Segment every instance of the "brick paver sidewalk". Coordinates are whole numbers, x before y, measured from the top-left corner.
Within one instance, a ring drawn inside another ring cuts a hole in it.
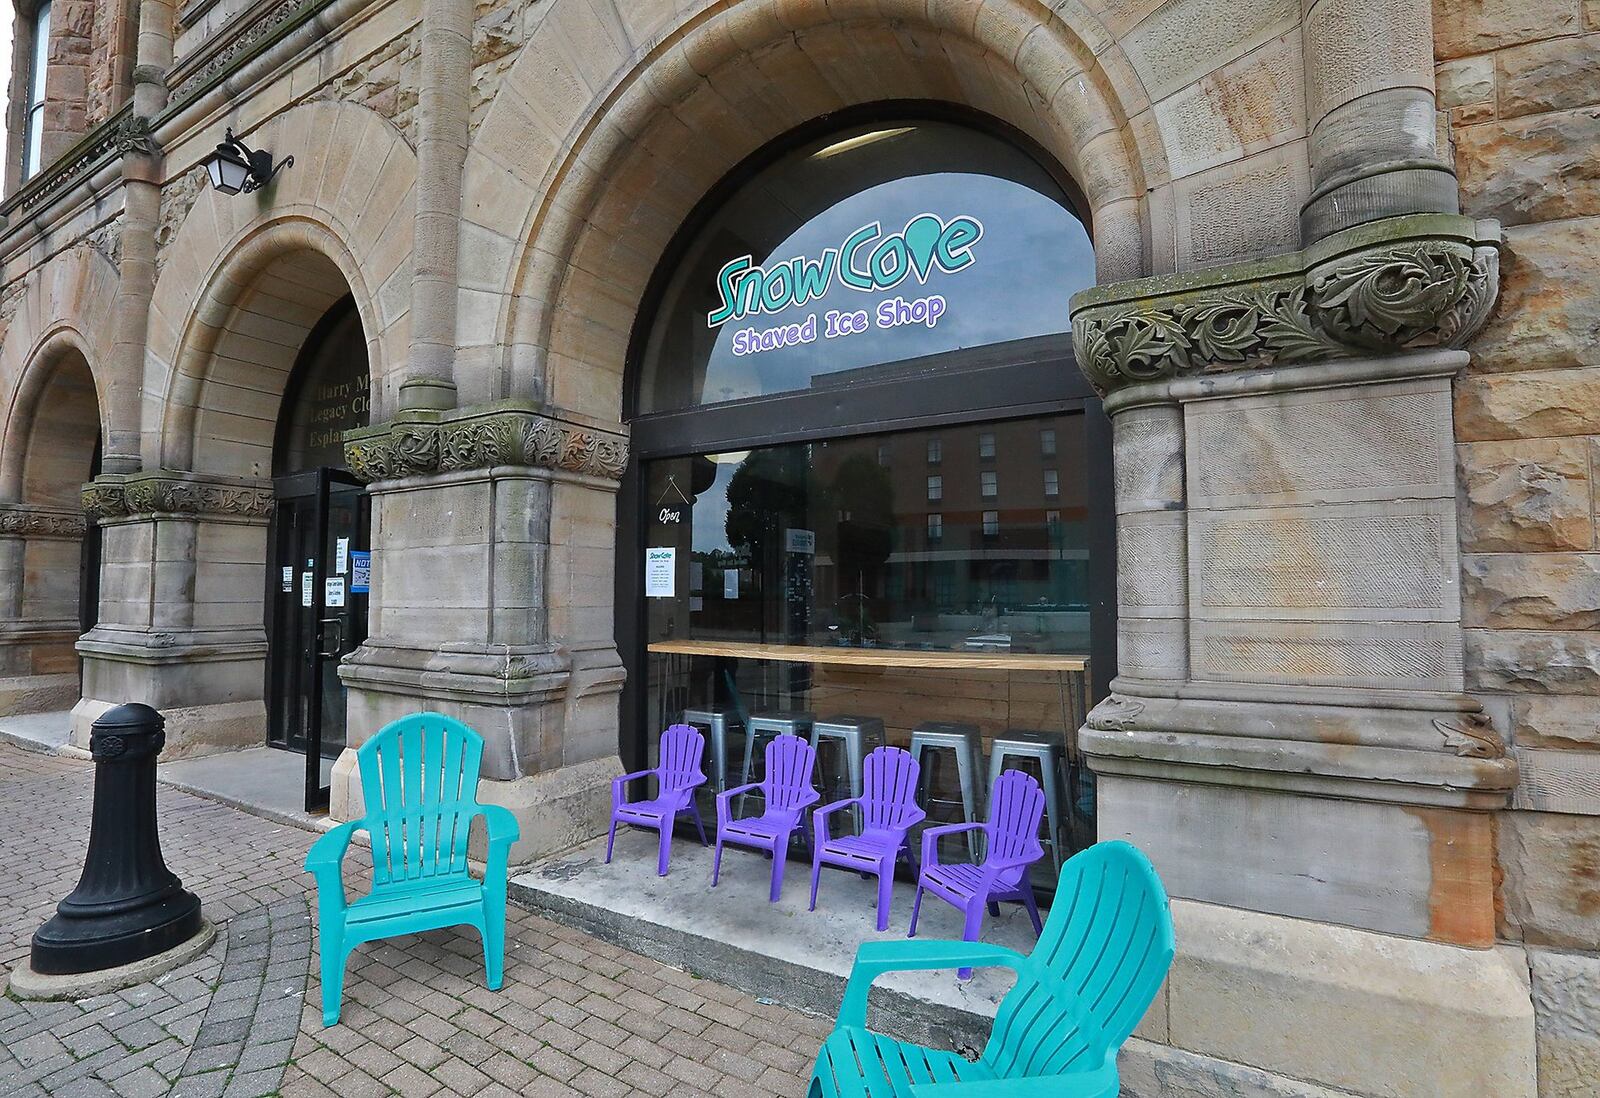
[[[313,836],[176,790],[160,790],[163,851],[169,865],[200,897],[220,936],[205,956],[147,985],[81,1002],[40,1004],[0,998],[0,1095],[106,1096],[309,1096],[558,1095],[750,1098],[802,1095],[811,1057],[832,1023],[769,1004],[638,956],[511,907],[504,988],[486,991],[476,934],[442,931],[358,947],[350,962],[342,1024],[322,1029],[310,878],[299,867]],[[26,954],[31,934],[77,881],[86,844],[92,787],[90,764],[0,746],[0,964],[7,969]]]

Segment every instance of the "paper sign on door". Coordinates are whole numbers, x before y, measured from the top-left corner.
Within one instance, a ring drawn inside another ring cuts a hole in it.
[[[301,575],[301,607],[313,607],[314,585],[313,573],[305,570]]]
[[[350,592],[354,594],[361,593],[368,593],[370,589],[371,561],[371,551],[352,550],[350,555],[351,573]]]
[[[290,566],[283,566],[281,576],[281,588],[283,593],[291,593],[293,589],[294,569]]]
[[[645,577],[646,597],[658,598],[663,597],[669,598],[675,595],[675,547],[652,547],[646,549]]]
[[[347,573],[349,564],[349,550],[350,540],[347,536],[336,539],[336,573],[342,576]]]
[[[341,577],[328,577],[325,581],[324,603],[326,607],[343,607],[345,603],[345,579]]]

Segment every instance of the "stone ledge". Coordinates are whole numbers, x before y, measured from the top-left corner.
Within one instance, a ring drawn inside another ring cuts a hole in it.
[[[1318,1085],[1381,1098],[1460,1098],[1465,1095],[1534,1098],[1534,1015],[1526,955],[1517,947],[1474,950],[1211,905],[1173,901],[1178,950],[1169,980],[1171,1044],[1186,1051],[1278,1072]]]
[[[242,478],[224,477],[169,470],[154,470],[130,474],[105,474],[84,485],[82,491],[83,510],[94,520],[112,520],[163,515],[186,517],[204,516],[264,522],[272,515],[275,494],[270,482]]]
[[[1076,358],[1085,375],[1102,395],[1130,385],[1189,375],[1397,353],[1411,349],[1463,347],[1483,325],[1498,293],[1499,223],[1448,214],[1413,214],[1361,225],[1339,232],[1299,252],[1197,272],[1144,278],[1081,290],[1071,302]]]
[[[345,457],[351,472],[366,483],[469,470],[503,467],[537,467],[612,481],[620,480],[628,462],[628,438],[623,427],[604,429],[554,410],[514,400],[440,413],[414,412],[387,424],[346,432]]]

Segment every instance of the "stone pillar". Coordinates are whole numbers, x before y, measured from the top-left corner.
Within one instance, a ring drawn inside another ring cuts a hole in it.
[[[404,365],[398,400],[402,409],[447,409],[456,406],[455,360],[460,208],[470,109],[471,43],[473,8],[470,0],[425,0],[420,44],[422,76],[418,115],[417,170],[411,317],[411,359]]]
[[[12,504],[0,506],[0,630],[0,716],[68,708],[78,697],[78,663],[73,647],[79,633],[78,577],[85,520],[79,512]]]
[[[1113,423],[1119,542],[1119,675],[1080,733],[1081,749],[1098,777],[1098,837],[1136,842],[1158,867],[1180,918],[1179,953],[1164,1002],[1171,1044],[1222,1059],[1268,1066],[1342,1093],[1447,1096],[1467,1091],[1532,1096],[1533,1032],[1524,956],[1496,945],[1496,812],[1506,806],[1518,773],[1498,728],[1465,689],[1451,381],[1468,359],[1458,348],[1482,325],[1497,290],[1498,225],[1435,213],[1355,225],[1291,255],[1202,272],[1096,287],[1073,298],[1078,363],[1103,396]],[[1358,986],[1359,1030],[1403,1042],[1402,1050],[1346,1037],[1346,1013],[1331,1006]],[[1266,987],[1279,1014],[1268,1027],[1231,1014],[1244,988],[1254,1003]],[[1248,1035],[1312,1034],[1282,1057],[1265,1053]],[[1461,1022],[1496,1039],[1467,1054],[1454,1034]],[[1334,1049],[1372,1048],[1357,1066]]]
[[[467,722],[486,739],[480,798],[512,809],[523,826],[513,858],[523,861],[582,842],[604,830],[610,779],[621,772],[614,725],[623,673],[610,633],[611,558],[616,487],[627,459],[623,434],[552,410],[507,402],[447,413],[410,412],[394,423],[347,434],[346,457],[352,471],[372,486],[373,580],[368,640],[339,667],[349,691],[348,748],[334,766],[331,813],[337,819],[358,818],[364,810],[354,750],[386,722],[419,709],[434,709]]]
[[[1113,421],[1118,557],[1118,667],[1122,677],[1155,683],[1180,684],[1189,677],[1186,518],[1184,510],[1184,427],[1181,407],[1175,403],[1155,403],[1124,409]]]
[[[159,221],[162,174],[161,152],[152,134],[150,122],[167,102],[166,74],[173,61],[173,17],[171,0],[142,0],[131,112],[121,125],[116,143],[124,158],[123,209],[119,225],[122,243],[114,324],[116,336],[109,365],[106,402],[106,435],[101,468],[109,474],[131,473],[140,469],[141,401],[151,300],[156,276],[155,232]]]
[[[162,710],[166,717],[169,759],[265,743],[263,591],[267,527],[274,503],[271,483],[161,471],[125,475],[107,474],[85,486],[84,509],[101,524],[103,536],[99,620],[76,645],[83,664],[83,695],[73,712],[72,743],[87,748],[91,723],[113,705],[134,700]]]
[[[1350,227],[1398,215],[1460,210],[1456,177],[1438,150],[1434,89],[1433,11],[1430,0],[1305,0],[1303,31],[1312,193],[1301,210],[1302,242],[1307,245]]]

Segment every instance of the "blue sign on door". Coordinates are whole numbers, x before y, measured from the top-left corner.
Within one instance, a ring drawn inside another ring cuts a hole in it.
[[[349,554],[350,558],[351,574],[350,593],[355,594],[369,593],[370,588],[371,558],[371,551],[351,550]]]

